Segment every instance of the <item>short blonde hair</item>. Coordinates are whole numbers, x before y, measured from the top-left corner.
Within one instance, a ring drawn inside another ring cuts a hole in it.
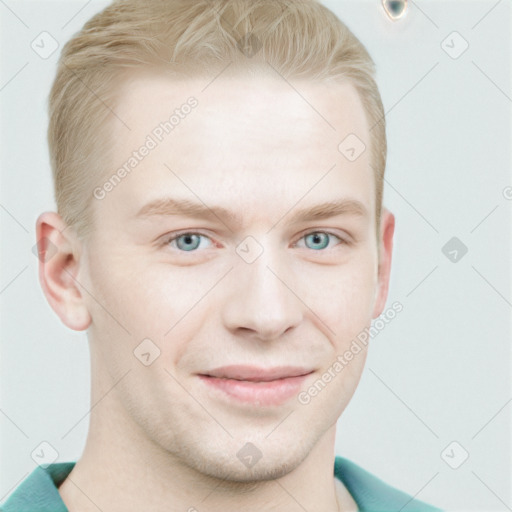
[[[345,25],[326,7],[314,0],[116,0],[90,19],[63,47],[49,99],[48,143],[58,212],[67,224],[74,227],[79,236],[86,237],[90,232],[93,221],[91,207],[94,186],[108,170],[102,168],[111,147],[108,127],[114,122],[121,122],[115,115],[116,91],[129,74],[138,69],[162,69],[191,76],[214,74],[231,62],[230,69],[241,70],[267,63],[286,79],[301,78],[322,81],[347,81],[353,85],[360,96],[371,132],[370,161],[375,175],[377,220],[379,225],[387,148],[384,111],[375,78],[374,62],[362,44]],[[255,46],[256,55],[250,56],[240,50],[244,38]]]

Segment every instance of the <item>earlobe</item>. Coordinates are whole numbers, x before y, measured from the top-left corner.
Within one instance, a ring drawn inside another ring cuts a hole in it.
[[[44,293],[50,305],[65,325],[74,330],[80,331],[87,329],[91,322],[91,318],[85,302],[83,292],[77,277],[80,267],[80,243],[72,228],[68,227],[59,215],[54,212],[45,212],[38,217],[36,224],[36,231],[39,261],[39,280]]]
[[[376,318],[383,312],[388,294],[391,267],[394,231],[395,225],[395,218],[393,214],[387,210],[383,208],[381,217],[380,238],[380,257],[378,273],[378,279],[377,294],[372,318]]]

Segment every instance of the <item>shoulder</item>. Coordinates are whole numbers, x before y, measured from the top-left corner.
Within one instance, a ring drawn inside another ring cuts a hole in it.
[[[74,466],[76,462],[63,462],[51,464],[45,468],[41,466],[36,467],[28,477],[24,479],[4,503],[0,507],[1,512],[67,512],[67,509],[61,499],[58,490],[58,486],[63,482]]]
[[[411,496],[389,485],[351,461],[345,458],[337,456],[335,460],[334,474],[345,486],[356,502],[361,512],[441,512],[441,510],[421,501],[415,499]]]

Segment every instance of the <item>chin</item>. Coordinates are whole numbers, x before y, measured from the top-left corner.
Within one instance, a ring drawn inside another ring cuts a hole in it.
[[[225,447],[218,447],[218,453],[213,450],[206,453],[197,453],[193,455],[189,452],[186,464],[206,476],[234,483],[245,483],[270,481],[282,478],[296,469],[308,455],[310,450],[304,443],[293,443],[291,447],[285,446],[281,443],[276,443],[262,448],[260,442],[261,451],[257,452],[253,445],[237,442],[237,448]],[[244,464],[243,459],[246,453],[258,457],[257,462]]]

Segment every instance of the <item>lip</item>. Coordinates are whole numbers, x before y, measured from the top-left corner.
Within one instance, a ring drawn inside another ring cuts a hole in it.
[[[271,368],[263,368],[254,366],[242,365],[230,365],[217,368],[204,373],[203,375],[219,378],[233,379],[243,381],[262,382],[266,382],[305,375],[310,373],[314,370],[296,366],[279,366]]]
[[[210,388],[220,392],[224,395],[241,402],[264,406],[280,405],[298,393],[304,380],[314,371],[308,368],[284,366],[269,369],[247,366],[234,365],[219,368],[210,371],[206,374],[199,374],[200,380]]]

